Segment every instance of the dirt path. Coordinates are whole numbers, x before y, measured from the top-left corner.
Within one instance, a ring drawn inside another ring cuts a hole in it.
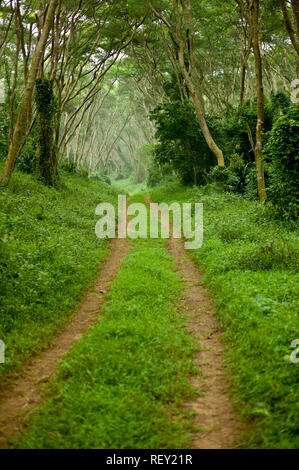
[[[196,412],[194,424],[202,430],[194,434],[192,440],[190,449],[227,449],[236,448],[241,435],[246,429],[237,417],[232,403],[228,396],[229,383],[226,377],[223,362],[225,347],[220,341],[221,334],[214,304],[207,290],[201,285],[202,277],[195,263],[185,250],[183,240],[171,238],[167,246],[169,252],[174,259],[178,267],[177,271],[184,282],[182,302],[182,311],[188,314],[188,329],[195,338],[200,347],[201,351],[196,355],[194,363],[199,368],[199,374],[190,378],[192,385],[201,392],[201,396],[185,404],[186,408]],[[151,203],[150,196],[146,196],[147,203]]]
[[[184,312],[188,313],[188,328],[197,340],[201,350],[196,356],[195,363],[201,374],[191,377],[190,382],[204,394],[186,403],[187,408],[196,412],[195,423],[202,431],[195,433],[192,439],[191,448],[198,449],[224,449],[235,448],[240,436],[245,429],[236,416],[234,408],[228,396],[228,381],[225,375],[225,369],[223,364],[224,352],[224,345],[219,341],[220,334],[219,323],[215,313],[215,307],[212,300],[207,291],[201,284],[202,278],[193,260],[187,255],[183,245],[183,241],[178,239],[169,239],[168,248],[178,267],[178,272],[184,281],[182,308]]]
[[[100,313],[100,308],[105,298],[105,293],[114,279],[119,268],[121,260],[125,257],[129,250],[129,245],[126,239],[113,239],[111,243],[111,251],[109,257],[104,263],[101,268],[96,282],[92,288],[88,290],[80,305],[65,327],[59,333],[56,337],[51,347],[45,350],[39,355],[31,360],[25,367],[23,376],[17,380],[15,384],[0,389],[0,448],[8,448],[10,439],[22,431],[26,417],[42,402],[41,392],[44,384],[50,380],[56,373],[59,365],[58,361],[67,351],[84,333],[84,332],[96,322]]]
[[[194,262],[184,249],[183,241],[178,239],[169,239],[168,250],[178,266],[178,272],[184,281],[184,286],[182,302],[182,311],[187,312],[189,316],[187,327],[199,343],[201,350],[195,357],[195,363],[201,373],[189,380],[203,394],[185,404],[186,408],[196,412],[195,424],[200,428],[199,432],[194,433],[190,447],[196,449],[216,449],[235,448],[244,427],[236,417],[233,406],[228,397],[228,383],[223,365],[224,345],[219,341],[220,331],[214,305],[207,291],[201,284],[201,276]],[[129,251],[129,244],[127,240],[121,239],[114,239],[111,243],[111,254],[102,266],[95,284],[86,294],[79,307],[63,330],[56,337],[52,346],[33,359],[26,365],[23,376],[14,384],[0,389],[0,448],[9,448],[9,440],[22,431],[27,417],[42,401],[42,391],[44,386],[56,373],[59,365],[58,361],[83,334],[90,327],[97,321],[101,306],[105,298],[105,293],[116,276],[121,261]],[[150,202],[149,196],[146,201]]]

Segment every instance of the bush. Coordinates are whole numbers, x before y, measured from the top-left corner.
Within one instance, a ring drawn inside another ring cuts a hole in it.
[[[217,166],[212,168],[208,175],[208,179],[212,182],[220,183],[223,187],[224,190],[241,194],[245,193],[247,181],[247,177],[249,170],[249,164],[244,162],[243,155],[239,155],[238,153],[233,153],[230,158],[229,166],[223,167]]]
[[[63,160],[60,166],[60,168],[64,170],[69,173],[74,174],[77,172],[77,168],[74,162],[72,161]]]
[[[147,170],[147,178],[146,182],[148,187],[153,187],[157,186],[161,184],[166,184],[170,182],[175,181],[175,177],[173,174],[173,170],[172,170],[170,165],[169,164],[163,165],[159,165],[154,161],[152,161]]]
[[[126,179],[126,178],[121,172],[117,174],[115,178],[116,181],[120,181],[121,180]]]
[[[265,147],[266,158],[269,163],[268,168],[270,184],[268,190],[268,197],[274,203],[277,214],[287,219],[295,219],[298,215],[298,205],[299,189],[297,181],[299,169],[299,105],[296,104],[291,106],[286,114],[280,117],[275,123],[272,129],[267,136],[267,143]]]
[[[18,158],[16,162],[16,165],[19,170],[24,173],[31,174],[35,173],[37,169],[36,146],[36,141],[35,137],[29,137],[25,145],[23,150]]]
[[[206,181],[206,175],[210,168],[216,164],[216,158],[209,148],[201,131],[192,103],[186,99],[184,102],[179,101],[163,103],[156,107],[150,114],[150,119],[154,121],[157,129],[156,136],[159,143],[154,147],[153,152],[155,161],[161,166],[168,164],[171,169],[175,171],[183,184],[192,185],[204,184]],[[209,128],[217,142],[221,133],[221,126],[217,116],[208,116],[207,114],[206,118]]]
[[[95,173],[97,174],[92,174],[89,179],[94,180],[96,180],[100,182],[105,183],[109,185],[111,185],[111,181],[109,177],[109,176],[104,173]]]

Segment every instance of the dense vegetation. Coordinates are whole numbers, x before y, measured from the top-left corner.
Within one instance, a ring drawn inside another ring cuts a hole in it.
[[[29,358],[48,346],[69,318],[109,252],[109,242],[95,238],[95,209],[100,202],[112,203],[116,210],[118,193],[133,196],[132,201],[142,202],[149,193],[156,202],[204,203],[204,244],[192,254],[217,305],[218,318],[228,346],[226,362],[234,402],[250,428],[242,443],[243,447],[278,448],[299,448],[298,363],[290,362],[291,342],[299,338],[298,297],[299,48],[299,0],[273,0],[99,0],[0,0],[0,348],[5,342],[5,363],[0,356],[0,386],[18,374]],[[105,315],[68,353],[45,395],[45,403],[35,412],[25,433],[12,442],[13,446],[62,448],[189,447],[193,417],[182,410],[182,402],[194,393],[186,378],[195,372],[192,360],[195,348],[177,308],[183,286],[162,240],[134,240],[104,304]]]
[[[160,105],[152,111],[151,118],[155,123],[157,128],[156,137],[158,141],[153,150],[154,160],[152,165],[149,169],[148,184],[154,186],[167,180],[167,174],[172,169],[183,184],[196,186],[207,184],[211,182],[220,182],[226,191],[243,195],[250,199],[257,199],[257,193],[254,171],[254,161],[250,155],[250,145],[246,128],[246,124],[250,123],[250,134],[254,135],[254,123],[257,118],[256,104],[248,102],[241,108],[231,110],[225,121],[221,121],[220,116],[207,115],[207,121],[214,134],[222,144],[226,158],[226,167],[217,167],[215,157],[209,148],[200,129],[192,104],[188,101],[182,102],[176,101]],[[294,219],[298,218],[298,190],[297,177],[299,170],[299,106],[288,102],[287,98],[281,93],[276,96],[272,96],[266,107],[265,158],[266,162],[265,169],[266,184],[268,191],[268,200],[274,204],[273,212],[277,213],[279,217]],[[287,103],[282,109],[280,102],[284,97]]]

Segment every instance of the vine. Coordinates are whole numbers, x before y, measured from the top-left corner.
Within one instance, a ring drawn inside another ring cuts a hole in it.
[[[39,133],[37,153],[40,175],[45,184],[52,186],[56,184],[58,180],[58,164],[57,151],[54,145],[54,137],[53,139],[55,111],[56,109],[52,85],[51,81],[47,79],[39,79],[36,80],[35,99],[39,121]]]

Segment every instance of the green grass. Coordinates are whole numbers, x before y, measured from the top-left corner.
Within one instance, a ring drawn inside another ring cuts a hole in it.
[[[194,343],[184,328],[184,320],[175,307],[180,296],[181,282],[174,270],[174,265],[165,248],[163,240],[132,240],[130,254],[125,258],[104,307],[105,314],[71,350],[61,364],[58,376],[45,392],[47,401],[31,416],[28,429],[14,445],[27,448],[178,448],[187,446],[191,427],[191,417],[182,411],[181,403],[196,392],[188,385],[187,377],[195,372],[192,362]],[[298,294],[298,232],[272,219],[268,207],[209,187],[197,189],[171,184],[151,191],[154,201],[204,202],[204,245],[191,254],[205,274],[204,281],[210,288],[216,303],[220,322],[228,344],[226,362],[232,378],[232,397],[251,426],[243,446],[263,448],[299,448],[299,365],[285,359],[292,353],[291,341],[299,337]],[[11,369],[43,346],[64,323],[107,252],[107,243],[94,237],[95,206],[102,201],[115,203],[117,195],[109,186],[82,178],[64,175],[62,189],[46,188],[29,176],[16,172],[10,186],[0,192],[1,241],[0,247],[1,291],[0,339],[6,342],[6,364],[0,366],[0,372]],[[144,202],[143,196],[134,196],[130,202]]]
[[[139,193],[144,193],[147,189],[145,181],[141,183],[135,183],[131,177],[122,180],[118,180],[111,178],[112,187],[119,193],[124,194],[132,195],[136,195]]]
[[[131,251],[123,261],[117,278],[113,284],[104,307],[104,316],[70,351],[61,364],[58,376],[47,392],[48,399],[32,417],[28,429],[16,445],[23,448],[132,448],[180,448],[187,445],[190,433],[191,415],[187,415],[181,406],[182,401],[194,395],[194,391],[188,383],[187,377],[196,371],[192,363],[192,357],[195,350],[194,342],[184,327],[184,319],[174,306],[179,300],[182,285],[182,281],[174,271],[175,267],[173,261],[167,253],[163,240],[131,240]],[[144,202],[144,198],[136,197],[131,202]]]
[[[188,189],[176,184],[152,190],[152,199],[158,202],[186,201],[203,202],[204,208],[204,242],[202,247],[191,254],[205,274],[204,282],[210,287],[217,305],[219,318],[228,343],[227,363],[233,379],[232,395],[238,404],[240,410],[251,424],[246,446],[264,448],[299,448],[299,363],[294,364],[284,358],[293,352],[291,341],[299,338],[298,280],[298,233],[272,219],[268,207],[255,202],[245,200],[235,195],[215,191],[215,187]]]
[[[23,362],[26,357],[36,352],[47,343],[66,320],[78,300],[92,279],[101,261],[105,258],[108,248],[107,242],[96,238],[94,228],[98,218],[95,214],[95,207],[102,201],[116,203],[116,193],[107,185],[80,177],[66,174],[62,177],[62,186],[58,189],[46,187],[30,176],[15,171],[9,187],[0,189],[0,276],[1,280],[0,297],[0,339],[6,343],[6,363],[0,365],[0,376]]]

